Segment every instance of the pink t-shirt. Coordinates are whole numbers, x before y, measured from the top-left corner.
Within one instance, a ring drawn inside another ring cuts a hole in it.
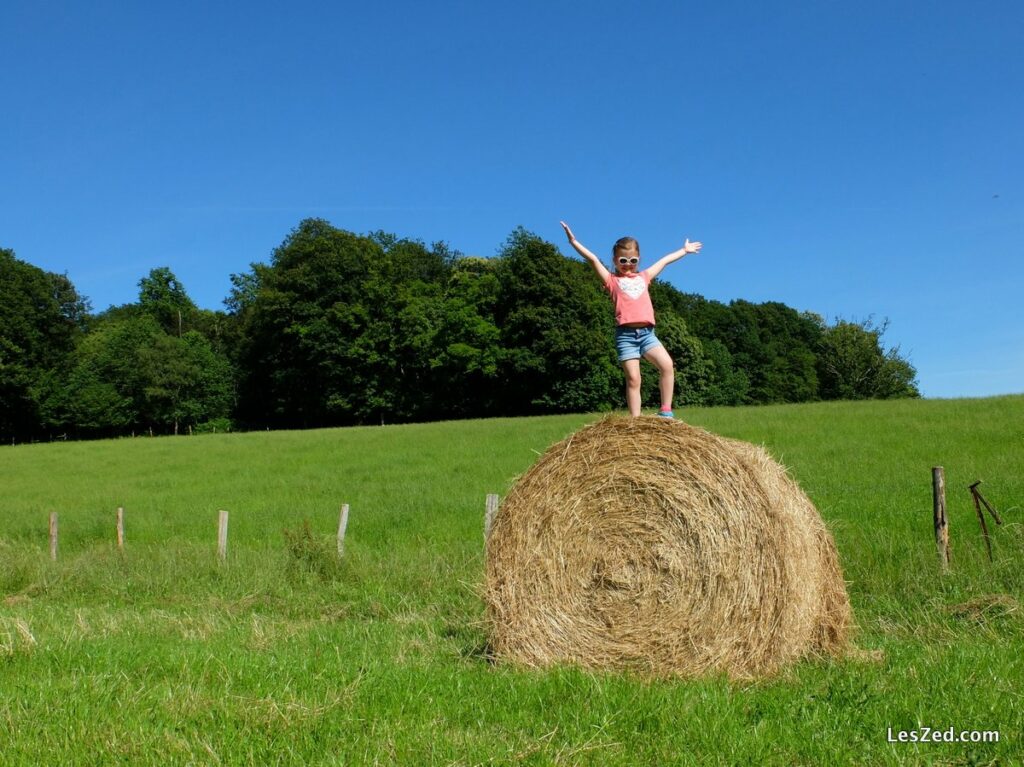
[[[647,323],[651,325],[655,324],[654,313],[648,290],[651,278],[647,270],[628,276],[611,273],[605,283],[605,287],[609,292],[614,303],[616,324],[621,325],[636,323]]]

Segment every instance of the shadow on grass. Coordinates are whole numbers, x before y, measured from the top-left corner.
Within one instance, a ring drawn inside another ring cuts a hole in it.
[[[452,622],[447,623],[441,633],[442,637],[452,641],[456,646],[459,656],[467,660],[494,666],[496,658],[484,631],[483,625],[479,623],[467,622]]]

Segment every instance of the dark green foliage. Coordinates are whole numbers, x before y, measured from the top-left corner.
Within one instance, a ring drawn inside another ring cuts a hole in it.
[[[563,257],[554,246],[520,228],[513,232],[501,254],[497,268],[500,290],[494,317],[501,334],[499,411],[512,415],[533,412],[575,412],[606,409],[617,399],[621,378],[611,344],[613,325],[607,299],[589,266]]]
[[[501,357],[500,332],[495,322],[494,310],[499,298],[500,288],[495,261],[481,258],[464,258],[454,262],[446,284],[443,299],[439,303],[441,315],[439,328],[430,347],[431,351],[430,365],[438,411],[450,417],[458,417],[495,412],[495,398]]]
[[[726,305],[697,296],[685,296],[679,303],[697,336],[720,342],[729,356],[716,352],[718,366],[730,366],[721,370],[717,384],[726,390],[722,393],[727,401],[744,389],[740,403],[800,402],[818,399],[818,383],[815,362],[815,350],[822,328],[820,320],[813,315],[800,313],[778,302],[759,304],[738,300]],[[746,387],[735,375],[735,371],[742,371],[746,377]]]
[[[249,272],[233,275],[225,312],[198,309],[170,268],[156,268],[140,281],[139,303],[111,308],[91,318],[67,278],[43,272],[0,250],[0,434],[22,438],[47,430],[50,434],[111,435],[150,429],[159,432],[221,428],[310,427],[541,413],[597,411],[623,407],[623,377],[614,349],[614,319],[608,295],[588,264],[562,256],[557,247],[520,227],[512,232],[497,258],[464,257],[443,242],[430,245],[378,231],[362,237],[318,219],[302,220],[275,251],[269,264],[253,263]],[[882,348],[884,326],[839,322],[834,325],[776,302],[710,301],[655,279],[650,288],[658,319],[657,333],[675,363],[676,403],[681,406],[756,404],[842,398],[918,397],[914,369],[895,349]],[[658,402],[657,370],[644,362],[642,394],[646,405]]]
[[[384,236],[362,237],[334,228],[320,219],[304,220],[274,253],[270,268],[255,268],[251,276],[234,278],[236,289],[231,299],[245,331],[238,362],[242,368],[241,415],[251,422],[306,426],[432,418],[437,410],[430,390],[436,379],[430,353],[445,320],[443,286],[451,265],[448,250]]]
[[[663,312],[657,318],[657,336],[674,361],[676,387],[675,401],[679,406],[705,404],[714,383],[715,370],[704,351],[704,343],[690,333],[685,320],[671,312]],[[657,371],[651,367],[650,373],[644,379],[657,383]]]
[[[703,341],[713,370],[705,404],[758,404],[807,401],[819,398],[816,358],[816,351],[824,325],[820,318],[810,313],[801,313],[776,301],[758,304],[736,299],[728,305],[691,294],[682,294],[668,288],[662,298],[685,318],[692,332]]]
[[[143,312],[155,318],[167,333],[180,336],[194,322],[198,309],[188,296],[182,285],[168,267],[160,267],[151,270],[148,276],[140,280],[139,306]]]
[[[853,399],[915,397],[921,396],[916,386],[916,372],[909,362],[900,357],[898,346],[885,350],[881,340],[888,325],[888,321],[876,326],[870,319],[860,323],[839,320],[834,326],[825,329],[820,339],[817,360],[823,399]]]
[[[67,276],[47,272],[17,259],[12,250],[0,249],[0,437],[23,439],[40,435],[40,401],[52,386],[51,378],[66,366],[67,357],[84,330],[88,308],[88,302],[78,295]]]
[[[79,430],[86,433],[113,434],[141,423],[145,408],[144,391],[147,382],[138,362],[138,350],[150,347],[163,332],[155,320],[145,314],[121,319],[101,321],[83,340],[71,356],[69,369],[58,386],[54,386],[44,404],[43,412],[44,422],[52,427]]]
[[[704,338],[701,345],[710,371],[710,382],[705,392],[704,404],[712,406],[723,405],[740,405],[749,400],[750,380],[746,372],[737,367],[731,353],[721,341],[713,338]]]
[[[155,318],[147,314],[100,322],[71,355],[69,369],[61,378],[52,377],[42,408],[43,421],[50,426],[87,434],[118,434],[130,429],[151,428],[176,432],[182,427],[215,418],[228,417],[233,406],[233,385],[231,369],[225,358],[214,352],[208,340],[197,331],[188,331],[180,338],[165,333]]]
[[[196,331],[188,331],[181,338],[161,333],[153,337],[151,344],[137,349],[137,358],[143,382],[143,420],[156,424],[173,424],[174,434],[178,433],[180,424],[192,424],[229,415],[233,402],[233,387],[230,367],[225,359],[214,352],[208,340]]]

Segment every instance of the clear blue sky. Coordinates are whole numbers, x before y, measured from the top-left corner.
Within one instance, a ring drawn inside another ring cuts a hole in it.
[[[32,264],[68,275],[97,308],[136,300],[138,280],[156,266],[170,266],[199,305],[218,309],[229,288],[229,275],[265,259],[301,219],[315,215],[359,234],[378,229],[429,242],[441,240],[468,254],[493,255],[518,224],[571,252],[557,222],[564,217],[588,247],[604,255],[617,236],[637,236],[646,259],[679,247],[685,237],[702,240],[706,249],[663,272],[674,286],[720,300],[778,301],[834,319],[890,318],[886,340],[910,356],[925,396],[972,396],[1024,391],[1024,4],[1016,0],[973,2],[852,2],[493,3],[83,3],[7,0],[0,6],[0,244]]]

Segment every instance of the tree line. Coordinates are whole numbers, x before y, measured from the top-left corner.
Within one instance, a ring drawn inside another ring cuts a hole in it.
[[[138,301],[95,313],[66,276],[45,272],[0,248],[0,437],[15,440],[257,428],[297,428],[606,410],[622,406],[623,378],[614,352],[611,303],[587,264],[563,256],[554,245],[520,228],[512,233],[496,258],[466,257],[442,242],[430,245],[381,232],[358,236],[317,218],[303,220],[273,252],[270,263],[253,263],[247,272],[231,276],[232,288],[221,312],[198,308],[169,268],[156,268],[140,280]],[[675,361],[679,405],[730,405],[918,396],[913,365],[881,341],[886,323],[835,321],[777,303],[717,302],[655,280],[650,289],[657,314],[659,337]],[[645,375],[644,402],[655,400],[656,375]]]

